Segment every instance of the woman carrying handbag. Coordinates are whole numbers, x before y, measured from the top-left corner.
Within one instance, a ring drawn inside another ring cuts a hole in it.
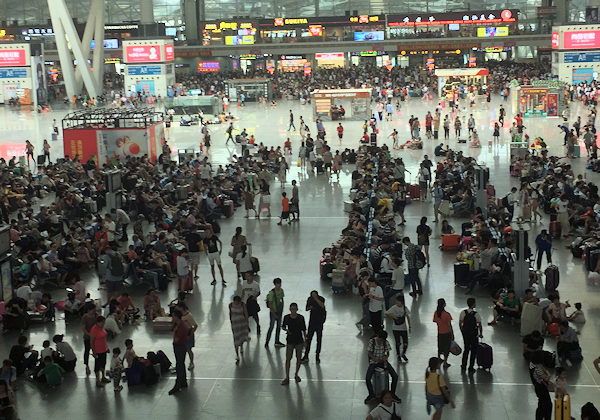
[[[437,357],[433,357],[429,359],[428,367],[425,374],[426,409],[429,415],[431,412],[431,407],[433,406],[435,410],[431,418],[433,420],[440,420],[442,416],[443,407],[449,403],[453,409],[455,406],[454,399],[452,399],[446,383],[444,377],[438,373],[442,361]]]

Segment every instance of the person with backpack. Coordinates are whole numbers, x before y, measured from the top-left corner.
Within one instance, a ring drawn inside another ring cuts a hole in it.
[[[270,311],[270,323],[266,338],[265,347],[268,348],[270,339],[275,325],[276,323],[275,338],[275,347],[286,347],[280,340],[280,336],[282,316],[284,301],[284,292],[281,286],[282,282],[281,278],[276,278],[273,280],[274,288],[269,291],[266,300],[267,305]]]
[[[400,409],[400,404],[394,400],[394,395],[391,391],[387,390],[382,393],[380,398],[380,402],[369,414],[366,419],[369,420],[400,420],[401,418],[399,413]]]
[[[462,333],[464,342],[463,355],[461,369],[464,372],[467,368],[467,363],[470,353],[470,361],[468,369],[469,373],[475,372],[474,366],[477,354],[477,347],[479,343],[479,338],[482,338],[482,323],[480,315],[475,310],[476,299],[471,297],[467,299],[468,308],[462,311],[461,312],[459,318],[459,327]]]
[[[121,287],[125,271],[124,268],[123,258],[119,253],[116,245],[107,248],[106,271],[106,280],[107,302],[104,307],[113,299],[116,299],[119,295],[119,291]]]
[[[419,269],[424,267],[425,262],[425,258],[418,245],[412,244],[409,237],[404,237],[402,242],[406,248],[405,253],[408,269],[408,273],[412,289],[412,291],[408,294],[414,298],[417,294],[422,296],[422,285],[419,276]]]

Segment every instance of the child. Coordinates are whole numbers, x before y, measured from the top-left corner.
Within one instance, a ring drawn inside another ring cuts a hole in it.
[[[14,389],[15,389],[16,374],[17,375],[16,369],[13,365],[11,360],[5,359],[2,364],[2,366],[0,369],[0,381],[4,381]]]
[[[288,152],[286,153],[290,155],[292,154],[292,143],[290,139],[288,137],[284,143],[284,152]]]
[[[582,310],[582,304],[580,303],[575,303],[575,305],[574,305],[576,309],[572,314],[568,316],[568,321],[569,321],[576,324],[584,324],[586,321],[585,316]]]
[[[42,345],[43,347],[40,354],[41,359],[43,360],[47,357],[52,357],[54,351],[53,350],[50,346],[50,342],[49,340],[45,340]]]
[[[282,197],[283,197],[281,201],[282,205],[282,210],[280,218],[280,221],[276,224],[281,225],[283,220],[288,220],[288,224],[292,223],[289,219],[290,205],[289,198],[287,198],[287,196],[286,192],[282,192]]]
[[[46,383],[51,386],[56,386],[61,384],[63,379],[62,377],[63,369],[57,364],[53,362],[51,356],[46,356],[43,360],[45,366],[38,372],[37,376],[40,377],[45,376]]]
[[[555,382],[555,398],[560,399],[567,395],[569,395],[567,391],[566,373],[566,369],[563,367],[556,367],[555,371],[557,376]]]
[[[124,388],[120,385],[121,377],[123,369],[123,360],[119,356],[121,352],[119,347],[115,347],[112,352],[113,354],[110,365],[110,375],[113,381],[114,388],[114,392],[119,392]]]
[[[126,347],[126,351],[124,355],[123,360],[127,362],[128,367],[132,366],[133,361],[137,356],[133,348],[133,341],[130,339],[126,339],[125,342]]]

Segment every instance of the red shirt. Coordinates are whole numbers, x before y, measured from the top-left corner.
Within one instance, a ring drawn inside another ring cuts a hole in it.
[[[451,323],[452,317],[445,309],[442,313],[441,317],[438,318],[437,311],[434,314],[433,320],[437,325],[438,334],[447,334],[451,332]]]
[[[344,128],[342,126],[338,125],[337,130],[337,131],[339,135],[343,134]]]
[[[94,344],[92,350],[94,354],[100,354],[108,352],[107,339],[107,331],[102,327],[98,327],[98,325],[94,324],[90,331],[90,336],[95,337]]]
[[[282,200],[282,212],[289,212],[289,198],[285,197]]]
[[[189,328],[184,321],[180,321],[177,326],[174,332],[173,343],[174,344],[183,345],[187,343],[189,339]]]
[[[132,301],[131,297],[126,297],[120,296],[116,299],[119,303],[119,307],[121,310],[125,310],[130,307],[134,307],[133,301]]]
[[[517,124],[517,126],[521,126],[522,125],[522,121],[523,121],[521,117],[517,116],[516,118],[515,116],[515,120]]]

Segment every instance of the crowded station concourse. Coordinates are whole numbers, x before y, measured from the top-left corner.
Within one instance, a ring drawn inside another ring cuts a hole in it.
[[[595,125],[595,107],[581,97],[595,94],[575,86],[564,129],[542,115],[523,121],[504,100],[505,84],[514,77],[546,78],[546,66],[509,63],[505,66],[491,64],[497,75],[472,104],[458,95],[453,105],[432,95],[415,98],[405,95],[398,69],[388,85],[380,68],[377,79],[361,68],[333,71],[327,80],[320,71],[302,89],[360,84],[374,88],[371,120],[320,121],[299,88],[290,98],[228,106],[232,124],[167,125],[156,163],[145,157],[112,160],[107,166],[65,155],[60,121],[71,111],[71,104],[42,113],[0,107],[0,145],[20,157],[2,156],[2,216],[11,240],[12,292],[2,315],[2,411],[7,418],[73,417],[130,419],[172,417],[299,419],[432,418],[551,419],[556,401],[569,405],[573,418],[597,419],[600,396],[600,332],[597,315],[600,292],[600,265],[597,251],[599,203],[595,141],[584,148],[584,134]],[[525,288],[513,278],[519,252],[513,221],[527,223],[529,248]],[[115,209],[103,170],[118,169],[125,195]],[[519,156],[511,155],[511,141],[526,136],[539,146]],[[434,81],[424,69],[407,68],[432,93]],[[220,81],[214,75],[189,78],[182,83],[218,86]],[[568,152],[576,129],[582,137],[580,158]],[[479,164],[490,169],[485,186],[475,180]],[[281,75],[281,80],[303,80],[299,74]],[[455,135],[455,121],[463,121],[463,134]],[[445,118],[453,122],[444,139]],[[158,101],[153,108],[169,115]],[[46,153],[46,160],[38,165],[37,156]]]

